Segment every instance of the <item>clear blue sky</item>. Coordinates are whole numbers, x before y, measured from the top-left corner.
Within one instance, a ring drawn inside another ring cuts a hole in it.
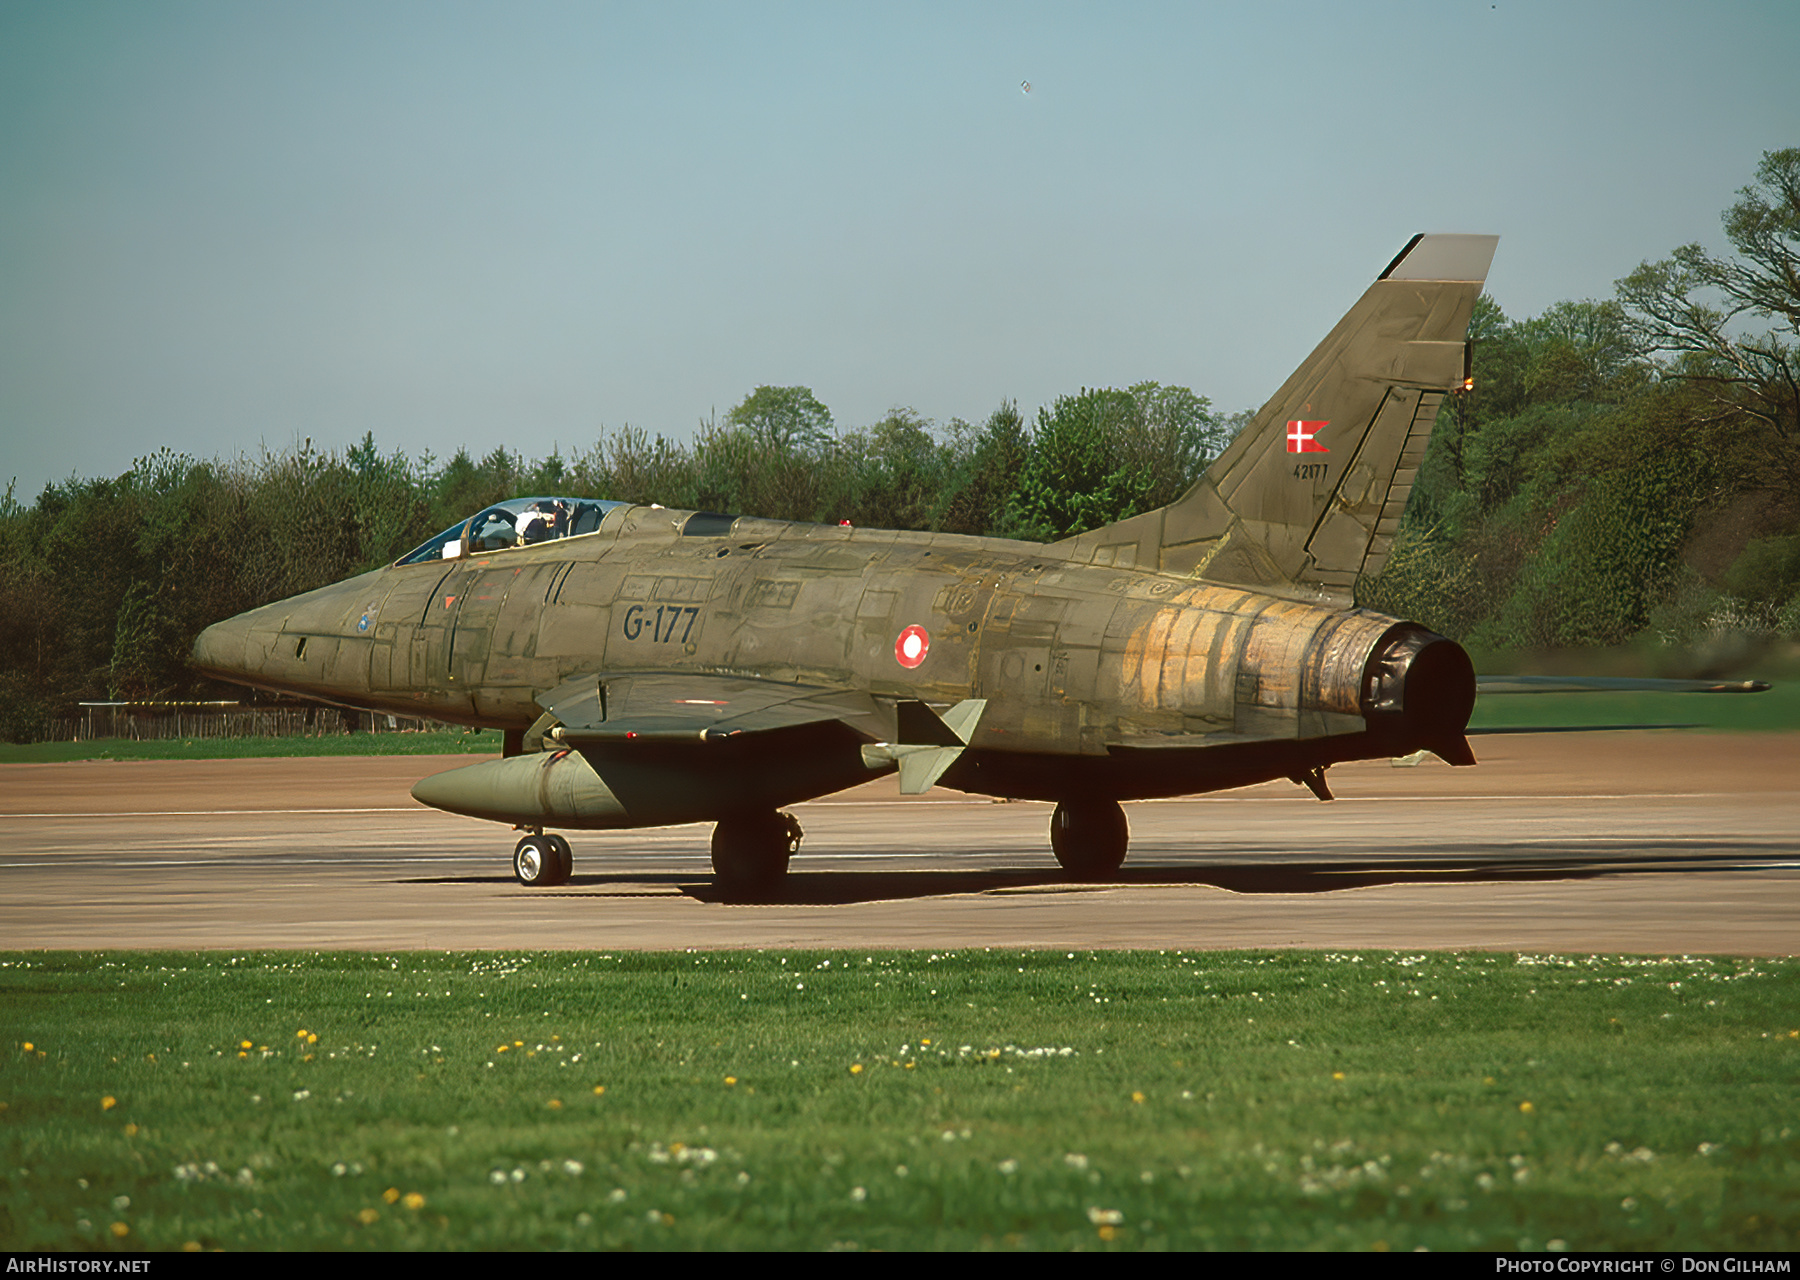
[[[1800,4],[1554,2],[1016,5],[115,2],[0,1],[0,473],[27,502],[51,478],[116,474],[162,445],[204,457],[354,442],[371,429],[385,451],[580,450],[625,423],[683,438],[759,384],[809,385],[847,429],[903,404],[938,422],[981,418],[1008,397],[1028,412],[1066,392],[1149,380],[1188,385],[1226,411],[1261,403],[1415,230],[1501,234],[1489,292],[1514,317],[1566,298],[1609,296],[1615,278],[1689,240],[1723,247],[1718,218],[1766,150],[1800,144]]]

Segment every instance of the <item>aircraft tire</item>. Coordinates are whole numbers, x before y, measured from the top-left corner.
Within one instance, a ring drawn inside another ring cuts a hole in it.
[[[567,883],[572,875],[572,847],[567,839],[558,834],[546,833],[545,838],[552,843],[556,856],[557,863],[555,884]]]
[[[568,862],[558,853],[557,842],[561,837],[538,835],[528,835],[519,841],[514,854],[514,872],[519,884],[528,887],[547,887],[563,883],[567,878]]]
[[[789,860],[800,844],[803,832],[791,814],[777,812],[722,819],[716,824],[711,844],[716,886],[731,900],[755,900],[776,892],[785,880]]]
[[[1050,828],[1051,845],[1058,862],[1072,880],[1085,881],[1105,879],[1118,871],[1126,856],[1129,838],[1128,824],[1123,809],[1115,800],[1089,799],[1059,802],[1052,816]]]

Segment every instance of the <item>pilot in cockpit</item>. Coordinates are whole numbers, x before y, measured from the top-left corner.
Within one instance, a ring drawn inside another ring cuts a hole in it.
[[[517,523],[517,534],[518,546],[530,545],[547,540],[567,536],[568,526],[568,513],[566,504],[559,500],[543,499],[532,503],[520,516]]]

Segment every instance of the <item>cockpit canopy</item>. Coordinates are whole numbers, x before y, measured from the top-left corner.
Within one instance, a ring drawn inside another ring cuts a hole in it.
[[[436,535],[396,563],[405,565],[457,558],[464,555],[498,551],[596,532],[607,512],[630,504],[621,501],[556,497],[521,497],[494,505]]]

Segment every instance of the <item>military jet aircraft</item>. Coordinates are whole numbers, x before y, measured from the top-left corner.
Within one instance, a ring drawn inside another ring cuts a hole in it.
[[[1471,384],[1467,325],[1498,239],[1488,235],[1416,235],[1189,491],[1173,504],[1054,544],[809,524],[564,497],[521,498],[476,512],[386,568],[219,622],[198,637],[191,660],[205,675],[337,704],[503,729],[503,757],[426,777],[412,791],[421,803],[523,829],[513,869],[523,885],[557,885],[571,875],[570,831],[713,821],[712,864],[726,893],[749,898],[779,885],[802,834],[784,807],[897,771],[904,793],[943,787],[1055,803],[1049,844],[1071,877],[1102,878],[1122,865],[1129,837],[1121,801],[1199,793],[1287,777],[1329,800],[1324,771],[1338,762],[1431,751],[1455,766],[1476,763],[1464,733],[1476,694],[1476,676],[1461,646],[1414,623],[1353,607],[1355,580],[1381,571],[1442,403]]]

